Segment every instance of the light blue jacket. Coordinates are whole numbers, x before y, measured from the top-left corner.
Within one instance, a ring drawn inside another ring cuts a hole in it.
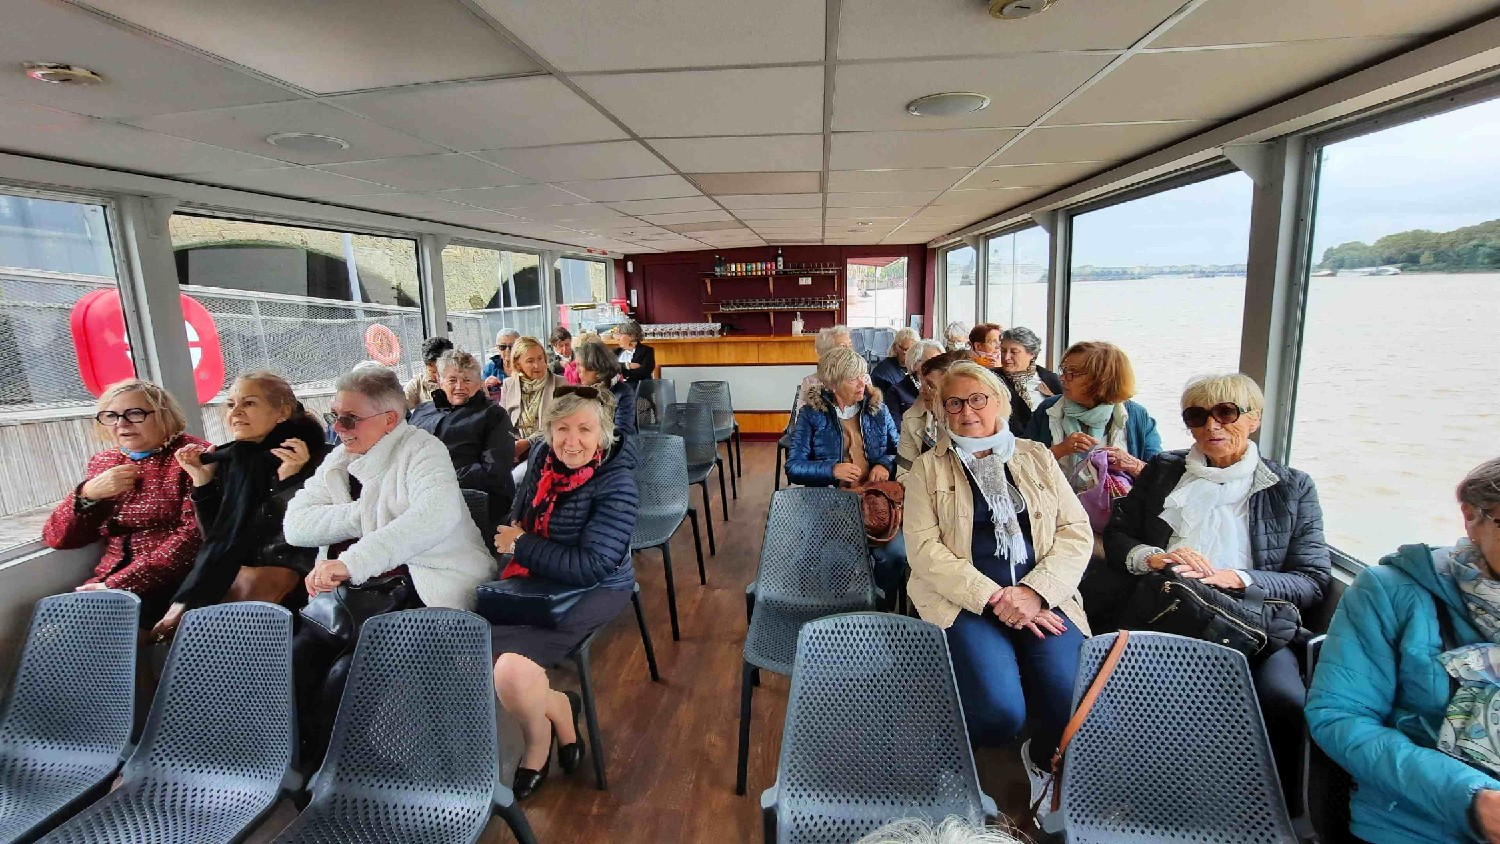
[[[1305,712],[1312,737],[1334,761],[1350,773],[1358,784],[1351,800],[1351,833],[1374,844],[1406,844],[1478,841],[1468,826],[1468,810],[1476,791],[1500,788],[1498,780],[1434,748],[1450,695],[1450,680],[1435,658],[1444,648],[1436,612],[1450,612],[1457,645],[1480,642],[1449,570],[1452,549],[1432,549],[1424,545],[1408,545],[1362,572],[1343,594],[1322,650]]]

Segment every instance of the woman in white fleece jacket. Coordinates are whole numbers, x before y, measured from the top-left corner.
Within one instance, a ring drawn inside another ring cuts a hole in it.
[[[405,395],[393,371],[374,363],[360,365],[337,381],[333,412],[326,415],[342,441],[288,505],[283,525],[286,540],[293,545],[320,548],[319,560],[305,581],[309,596],[334,590],[344,582],[356,588],[381,575],[409,578],[411,596],[397,609],[432,606],[472,609],[477,585],[493,578],[494,563],[466,506],[446,447],[433,435],[405,423]],[[293,647],[305,761],[313,764],[322,757],[355,642],[333,641],[314,624],[303,623]]]

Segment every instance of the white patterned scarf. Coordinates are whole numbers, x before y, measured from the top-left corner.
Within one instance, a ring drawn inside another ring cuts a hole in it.
[[[1452,571],[1470,620],[1487,641],[1448,650],[1438,656],[1440,666],[1460,684],[1449,702],[1437,742],[1438,749],[1493,775],[1500,775],[1500,643],[1500,580],[1494,579],[1477,547],[1466,538],[1457,544],[1452,559]],[[1448,612],[1440,603],[1438,612]]]
[[[974,480],[991,511],[998,555],[1010,567],[1012,584],[1016,585],[1016,566],[1027,561],[1025,538],[1021,530],[1018,515],[1026,509],[1025,500],[1006,477],[1005,465],[1014,455],[1016,447],[1015,436],[1003,427],[994,435],[987,438],[967,438],[949,433],[950,438],[957,447],[955,451],[961,462]],[[985,458],[976,458],[973,452],[991,451]]]
[[[1173,529],[1172,549],[1184,547],[1193,549],[1221,568],[1252,570],[1247,520],[1239,508],[1249,497],[1260,458],[1257,445],[1250,441],[1245,454],[1235,464],[1221,468],[1212,467],[1196,444],[1187,455],[1184,479],[1165,500],[1160,518]]]

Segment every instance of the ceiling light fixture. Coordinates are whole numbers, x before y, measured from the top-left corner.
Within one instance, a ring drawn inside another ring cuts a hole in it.
[[[41,62],[24,62],[23,67],[27,76],[35,80],[55,84],[88,85],[100,84],[103,80],[99,74],[85,68],[65,64]]]
[[[989,0],[989,12],[992,17],[1003,20],[1018,20],[1034,16],[1052,7],[1056,0]]]
[[[348,150],[351,146],[349,142],[335,137],[314,133],[288,132],[269,135],[264,139],[271,145],[296,152],[313,154],[334,152]]]
[[[990,105],[991,99],[985,95],[969,92],[947,92],[928,95],[910,101],[906,106],[906,111],[911,115],[925,117],[942,117],[963,115],[984,109]]]

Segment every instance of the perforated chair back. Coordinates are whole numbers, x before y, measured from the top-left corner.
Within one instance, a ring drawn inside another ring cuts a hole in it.
[[[1322,844],[1349,844],[1356,840],[1350,832],[1350,800],[1354,785],[1352,776],[1329,757],[1309,736],[1305,741],[1303,765],[1304,811],[1318,842]],[[1307,647],[1307,667],[1304,683],[1310,688],[1326,635],[1320,635],[1310,641]]]
[[[907,617],[877,613],[849,613],[808,622],[800,632],[774,795],[778,842],[814,844],[851,842],[897,817],[921,817],[936,822],[953,814],[982,825],[988,814],[970,748],[945,636],[936,625]]]
[[[377,615],[363,625],[324,765],[314,781],[310,806],[276,841],[280,844],[295,842],[477,842],[490,816],[498,779],[498,754],[489,623],[474,614],[455,609],[427,608]]]
[[[854,351],[863,357],[868,357],[868,353],[870,348],[870,329],[866,328],[850,328],[849,332],[852,342]]]
[[[889,355],[889,351],[895,340],[895,330],[890,328],[873,328],[871,332],[868,351],[871,358],[882,359]]]
[[[495,525],[489,514],[489,493],[480,490],[460,489],[466,507],[482,538],[487,543],[493,537]]]
[[[721,440],[731,434],[735,423],[734,412],[729,381],[692,381],[689,387],[687,402],[707,404],[712,407],[717,440]]]
[[[1245,656],[1236,651],[1200,640],[1160,633],[1132,632],[1123,656],[1067,751],[1063,780],[1062,809],[1069,842],[1121,844],[1186,841],[1225,844],[1298,841],[1288,815]],[[1075,709],[1118,634],[1094,637],[1083,644],[1074,700]]]
[[[783,674],[791,674],[798,633],[804,623],[829,615],[873,609],[874,595],[867,542],[858,496],[851,492],[829,487],[779,489],[773,494],[768,514],[754,594],[755,600],[744,652],[746,662]]]
[[[690,506],[690,488],[685,447],[681,436],[645,433],[637,438],[637,460],[634,473],[639,494],[639,508],[632,541],[632,548],[651,548],[670,540],[685,517]]]
[[[674,381],[667,379],[645,379],[637,382],[636,393],[637,398],[636,409],[638,431],[658,431],[661,424],[664,408],[677,402]]]
[[[138,747],[123,770],[121,786],[42,839],[50,844],[203,844],[235,841],[273,806],[281,792],[295,750],[291,658],[291,614],[286,608],[262,602],[239,602],[188,611],[173,642],[164,673]]]
[[[10,843],[49,827],[63,816],[69,808],[94,795],[118,769],[133,726],[140,599],[124,591],[104,590],[68,593],[44,598],[36,604],[11,695],[0,715],[0,842]]]
[[[712,406],[705,404],[679,403],[665,406],[660,433],[678,436],[683,440],[690,474],[701,475],[719,458]]]

